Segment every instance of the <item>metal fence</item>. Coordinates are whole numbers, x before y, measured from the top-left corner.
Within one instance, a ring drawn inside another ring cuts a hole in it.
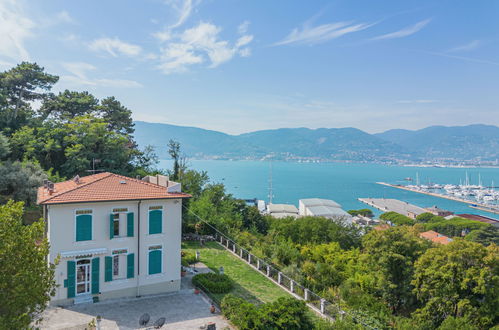
[[[233,240],[221,233],[217,231],[215,235],[215,241],[227,250],[250,265],[255,269],[297,298],[306,302],[307,306],[315,312],[328,320],[333,321],[338,318],[342,318],[347,313],[341,309],[339,305],[330,302],[325,299],[304,286],[298,283],[288,276],[283,273],[277,268],[266,261],[254,255],[249,251],[240,246]],[[359,320],[355,315],[350,315],[355,321],[369,329],[376,329],[376,328]]]

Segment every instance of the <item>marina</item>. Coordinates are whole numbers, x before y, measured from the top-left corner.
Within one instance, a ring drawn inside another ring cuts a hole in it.
[[[395,188],[409,191],[427,195],[459,202],[467,204],[471,207],[477,209],[497,214],[499,214],[499,206],[492,206],[492,205],[468,199],[461,197],[465,194],[458,196],[447,194],[445,194],[429,191],[430,188],[419,186],[411,186],[397,185],[384,182],[376,182],[378,184]]]

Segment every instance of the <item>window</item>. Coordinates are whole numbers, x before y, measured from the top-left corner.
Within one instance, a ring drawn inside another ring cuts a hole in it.
[[[113,277],[118,276],[119,276],[119,255],[115,255],[114,257],[113,255]]]
[[[114,213],[113,216],[113,236],[120,236],[120,216],[118,213]]]
[[[162,273],[162,246],[160,245],[155,245],[157,246],[153,246],[149,247],[148,269],[149,276],[150,275],[158,274]]]
[[[153,206],[149,207],[149,234],[157,234],[162,233],[163,212],[162,207],[163,206]]]
[[[83,241],[92,240],[92,210],[77,210],[75,220],[76,241]]]
[[[133,262],[128,256],[128,251],[129,250],[125,249],[112,250],[112,256],[106,257],[109,260],[106,266],[107,267],[106,272],[108,272],[108,279],[105,281],[110,281],[120,279],[124,279],[130,277],[128,268],[132,267],[134,266],[128,264],[129,260]]]
[[[133,231],[134,227],[133,222],[133,212],[128,212],[128,208],[114,208],[110,214],[109,223],[109,231],[110,239],[117,237],[127,237],[125,236],[132,237],[133,235]]]

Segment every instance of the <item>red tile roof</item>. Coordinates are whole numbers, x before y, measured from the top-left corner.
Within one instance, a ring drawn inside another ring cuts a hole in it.
[[[60,204],[65,203],[96,202],[125,200],[167,199],[182,198],[187,198],[192,197],[185,193],[178,192],[172,193],[168,192],[166,187],[127,177],[108,172],[104,172],[88,176],[82,177],[77,182],[74,180],[70,180],[54,184],[54,190],[51,195],[47,188],[42,187],[38,188],[38,193],[37,204]]]
[[[434,231],[430,230],[431,231],[428,231],[420,233],[420,237],[424,238],[431,241],[435,243],[444,244],[449,244],[452,240],[452,239],[446,236]]]

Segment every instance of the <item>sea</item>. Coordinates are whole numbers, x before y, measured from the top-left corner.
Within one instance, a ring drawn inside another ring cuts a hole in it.
[[[448,184],[455,184],[464,183],[467,175],[471,184],[478,184],[479,175],[484,186],[490,186],[494,181],[499,187],[499,168],[472,167],[468,168],[401,166],[367,163],[308,163],[271,161],[190,160],[188,164],[190,168],[207,172],[212,182],[224,184],[227,192],[240,199],[257,199],[269,201],[270,187],[272,182],[272,203],[282,203],[298,205],[298,200],[306,198],[318,198],[331,199],[341,204],[344,210],[370,208],[358,200],[358,198],[392,198],[404,201],[422,207],[436,206],[457,213],[465,213],[478,214],[499,219],[499,215],[471,208],[467,204],[381,185],[375,182],[384,182],[394,184],[415,184],[417,175],[421,184],[433,183]],[[161,160],[159,166],[165,169],[172,169],[172,162],[168,160]],[[378,216],[381,212],[375,209],[371,208]],[[406,179],[411,178],[412,182]]]

